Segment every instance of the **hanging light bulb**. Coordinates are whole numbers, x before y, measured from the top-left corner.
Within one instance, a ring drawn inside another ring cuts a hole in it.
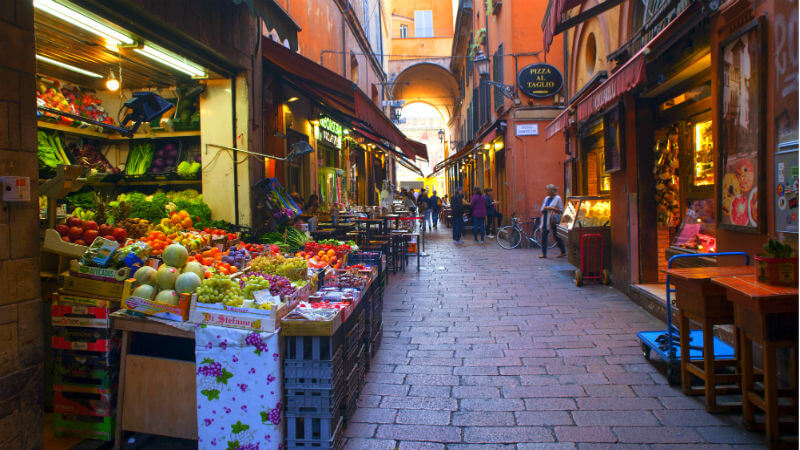
[[[106,82],[105,85],[108,90],[113,92],[117,91],[120,87],[120,83],[119,82],[116,78],[112,70],[109,70],[109,77]]]

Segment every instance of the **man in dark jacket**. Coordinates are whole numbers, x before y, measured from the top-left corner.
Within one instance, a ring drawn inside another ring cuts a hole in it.
[[[429,205],[431,217],[432,228],[436,230],[438,223],[438,217],[440,206],[439,207],[440,200],[435,189],[432,194],[429,198]]]
[[[484,191],[485,195],[487,207],[487,237],[492,238],[495,234],[501,223],[502,219],[502,214],[498,210],[497,204],[492,197],[492,188],[488,188]]]
[[[452,219],[453,229],[453,239],[456,244],[463,244],[461,238],[461,234],[463,223],[463,188],[459,187],[453,196],[451,202]]]

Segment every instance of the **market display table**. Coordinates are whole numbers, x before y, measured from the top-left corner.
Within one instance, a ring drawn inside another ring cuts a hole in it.
[[[141,317],[134,317],[122,311],[113,314],[113,327],[122,331],[122,338],[115,438],[115,449],[121,449],[125,441],[123,434],[128,431],[187,439],[197,439],[196,365],[194,361],[135,354],[131,353],[131,342],[141,335],[157,335],[162,337],[165,343],[171,339],[195,339],[194,325],[177,322],[173,325]]]
[[[741,348],[742,390],[742,406],[744,425],[750,428],[755,428],[754,405],[765,412],[766,441],[771,448],[777,448],[779,444],[781,413],[797,419],[798,397],[798,339],[798,289],[794,287],[771,286],[758,282],[755,274],[730,276],[713,278],[712,282],[726,290],[726,298],[734,305],[734,321]],[[791,385],[790,389],[778,389],[776,356],[779,349],[789,349],[791,353]],[[751,346],[755,342],[763,347],[763,390],[756,390],[754,380],[753,351]],[[779,398],[788,398],[788,404],[779,404]],[[792,430],[796,433],[796,422]]]
[[[679,315],[681,367],[681,377],[683,392],[690,395],[705,394],[706,409],[711,412],[738,410],[741,404],[732,404],[718,405],[716,394],[738,392],[739,373],[717,374],[719,368],[738,368],[738,349],[735,343],[732,357],[723,350],[727,345],[714,336],[713,327],[718,325],[734,324],[733,305],[726,300],[725,289],[711,282],[714,277],[752,274],[753,266],[733,266],[731,267],[707,267],[662,269],[670,278],[670,282],[676,286],[676,305]],[[702,337],[702,360],[698,361],[691,358],[690,342],[692,337]],[[691,383],[692,374],[704,382],[704,388],[694,388]],[[690,331],[690,320],[702,326],[702,331],[694,333]]]

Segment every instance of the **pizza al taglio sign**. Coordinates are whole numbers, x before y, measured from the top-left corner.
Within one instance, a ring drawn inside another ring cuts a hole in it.
[[[539,63],[526,66],[518,73],[517,85],[522,92],[529,96],[539,98],[552,96],[560,92],[563,84],[563,77],[559,70],[551,65],[543,63]]]

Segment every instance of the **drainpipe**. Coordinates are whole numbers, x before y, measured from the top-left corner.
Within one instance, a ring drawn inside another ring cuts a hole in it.
[[[346,15],[350,10],[350,4],[349,0],[346,0],[346,8],[342,14],[342,28],[341,32],[342,40],[342,75],[344,78],[348,78],[346,72]]]
[[[238,167],[237,163],[238,157],[238,152],[234,149],[232,153],[233,167],[234,197],[235,225],[239,226],[239,206],[238,199],[239,201],[238,184]],[[237,128],[236,124],[237,120],[236,105],[236,78],[234,75],[231,79],[232,111],[232,130],[233,142],[232,147],[237,149]]]

